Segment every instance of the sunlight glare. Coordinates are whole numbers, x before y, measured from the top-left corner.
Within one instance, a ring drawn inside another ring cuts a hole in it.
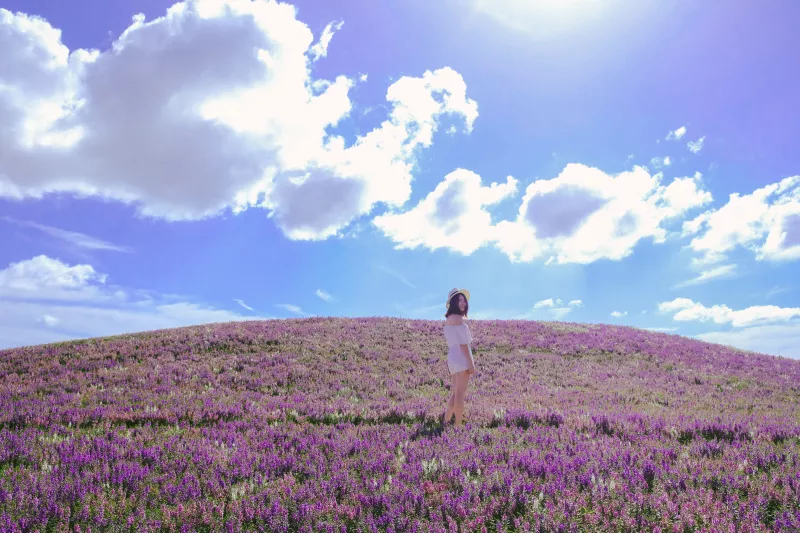
[[[606,0],[474,0],[473,4],[476,11],[489,15],[508,26],[518,30],[535,33],[543,36],[555,30],[562,29],[574,28],[597,15],[605,5],[610,3]]]

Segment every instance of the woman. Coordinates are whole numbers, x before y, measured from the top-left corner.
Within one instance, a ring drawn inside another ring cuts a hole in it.
[[[443,424],[449,423],[451,418],[455,414],[455,425],[461,425],[463,421],[464,400],[470,376],[474,371],[474,363],[471,347],[472,337],[468,326],[463,320],[468,316],[470,292],[465,289],[457,289],[453,288],[447,296],[444,333],[449,348],[447,359],[448,368],[451,376],[451,393],[443,419]]]

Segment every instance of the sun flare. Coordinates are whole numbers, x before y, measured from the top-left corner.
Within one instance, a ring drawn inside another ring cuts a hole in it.
[[[474,0],[473,4],[476,11],[490,16],[510,27],[518,30],[529,31],[535,30],[540,35],[546,34],[555,29],[562,28],[574,28],[581,24],[588,18],[595,18],[604,6],[604,2],[600,0]]]

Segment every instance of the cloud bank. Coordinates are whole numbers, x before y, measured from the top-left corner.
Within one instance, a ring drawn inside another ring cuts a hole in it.
[[[107,275],[98,272],[89,264],[70,265],[47,256],[42,255],[10,264],[0,272],[0,315],[3,319],[0,329],[0,348],[46,343],[72,339],[86,338],[210,323],[270,318],[252,315],[246,316],[193,301],[187,298],[116,286],[109,284]]]
[[[413,166],[419,150],[429,147],[442,119],[452,116],[468,132],[478,115],[477,104],[466,96],[466,86],[460,75],[449,67],[399,79],[387,89],[388,119],[348,146],[342,137],[331,132],[353,109],[348,91],[359,81],[341,75],[330,81],[312,77],[312,63],[324,57],[341,23],[329,24],[317,42],[308,27],[297,19],[294,7],[270,1],[204,0],[175,3],[162,17],[149,21],[139,14],[108,50],[69,50],[61,41],[60,32],[43,19],[0,9],[0,164],[0,197],[14,199],[39,198],[58,192],[111,199],[135,205],[140,214],[170,220],[193,220],[256,207],[264,208],[289,238],[310,240],[330,237],[379,203],[398,207],[410,197]]]

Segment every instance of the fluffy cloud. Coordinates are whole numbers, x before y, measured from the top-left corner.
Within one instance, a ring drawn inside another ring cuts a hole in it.
[[[442,182],[413,208],[403,213],[389,213],[377,217],[372,221],[386,235],[397,243],[397,248],[415,248],[422,246],[432,249],[447,248],[468,255],[495,238],[491,215],[485,208],[496,204],[516,194],[517,180],[509,175],[505,183],[493,183],[488,187],[481,185],[481,177],[469,170],[457,169],[446,176]]]
[[[119,299],[119,294],[103,288],[107,277],[96,272],[91,265],[85,264],[71,266],[42,254],[31,259],[13,263],[0,272],[0,298],[9,299],[68,300],[81,300],[102,301]]]
[[[563,301],[559,298],[557,299],[549,298],[544,300],[539,301],[534,304],[532,312],[526,313],[519,317],[520,318],[528,319],[537,317],[537,311],[545,310],[557,320],[559,320],[565,317],[576,307],[582,307],[583,303],[582,300],[572,300],[565,306]]]
[[[498,308],[482,308],[471,311],[470,316],[475,319],[482,320],[506,320],[562,320],[573,311],[576,307],[583,307],[583,300],[572,300],[565,305],[562,299],[558,298],[548,298],[537,302],[525,309],[504,307]],[[440,307],[434,306],[431,313],[439,316],[437,310]]]
[[[666,137],[666,140],[680,140],[685,134],[687,130],[685,126],[682,126],[677,129],[673,131],[670,131]]]
[[[613,317],[618,318],[628,315],[627,311],[620,312],[615,310],[616,311],[613,311],[609,314]]]
[[[497,246],[514,261],[526,262],[546,254],[554,256],[558,263],[589,263],[602,259],[618,260],[629,255],[640,240],[649,238],[658,243],[664,242],[667,232],[661,225],[684,215],[690,210],[708,203],[712,199],[711,194],[702,188],[700,175],[675,179],[666,186],[661,184],[662,174],[650,175],[644,167],[638,167],[614,176],[597,169],[580,164],[570,164],[554,179],[537,180],[528,186],[516,220],[499,222],[496,226]]]
[[[386,99],[394,105],[390,117],[377,128],[357,140],[353,146],[346,148],[342,139],[335,136],[315,160],[303,161],[296,169],[278,177],[268,194],[264,205],[273,211],[278,223],[287,235],[296,239],[319,239],[331,236],[357,216],[368,213],[376,203],[382,202],[392,207],[402,206],[411,195],[412,168],[416,151],[420,148],[430,146],[440,119],[445,115],[461,116],[469,132],[477,115],[477,104],[466,97],[466,87],[460,75],[451,69],[445,68],[432,72],[426,72],[422,78],[402,77],[389,88]]]
[[[534,309],[547,308],[551,308],[555,306],[555,301],[551,298],[545,300],[539,301],[534,304]],[[558,300],[559,303],[561,303],[561,300]]]
[[[601,259],[620,259],[629,255],[639,240],[650,237],[656,242],[664,242],[667,232],[661,225],[711,201],[711,194],[701,188],[701,174],[675,179],[666,186],[661,184],[662,174],[651,175],[642,167],[614,176],[581,164],[569,164],[556,178],[535,181],[527,187],[516,220],[505,220],[494,224],[486,208],[517,194],[517,180],[509,176],[506,182],[482,186],[480,176],[468,170],[459,169],[447,175],[441,183],[416,206],[403,213],[390,213],[376,217],[373,223],[402,248],[426,247],[430,249],[446,248],[468,255],[486,244],[493,244],[515,262],[527,262],[546,255],[561,263],[589,263]]]
[[[750,194],[742,195],[737,193],[731,194],[727,203],[721,208],[705,212],[683,224],[683,236],[695,235],[688,246],[700,255],[697,262],[708,264],[724,260],[729,252],[740,246],[751,250],[759,260],[791,260],[800,259],[800,176],[792,176],[758,189]]]
[[[734,310],[725,305],[715,305],[708,307],[687,298],[678,298],[671,301],[660,303],[658,307],[660,312],[673,314],[673,319],[677,321],[694,321],[705,322],[712,321],[718,324],[728,324],[737,328],[780,322],[785,322],[800,317],[800,308],[784,308],[772,305],[753,306],[739,310]]]
[[[325,56],[339,23],[328,25],[317,43],[308,27],[297,19],[293,6],[266,0],[190,0],[174,4],[163,17],[147,22],[139,15],[107,51],[68,50],[61,42],[59,32],[42,19],[0,10],[0,154],[0,198],[37,198],[56,192],[100,196],[134,204],[142,214],[176,221],[214,216],[229,209],[238,212],[253,206],[265,208],[289,238],[324,240],[381,202],[398,207],[410,196],[411,173],[418,150],[431,144],[433,134],[445,117],[456,117],[468,132],[477,116],[477,104],[468,98],[462,77],[450,68],[425,73],[422,78],[403,77],[388,88],[389,118],[348,147],[342,137],[330,133],[352,110],[348,91],[357,82],[341,75],[334,80],[311,79],[311,63]]]
[[[549,298],[544,300],[539,301],[534,304],[534,309],[545,308],[553,308],[557,306],[562,306],[563,302],[560,298],[555,300],[553,298]],[[571,300],[567,305],[570,307],[582,307],[583,303],[582,300]]]
[[[335,23],[329,23],[324,29],[319,41],[311,47],[310,52],[311,57],[314,61],[327,56],[327,49],[335,32],[341,29],[343,25],[343,20]]]
[[[702,137],[696,141],[688,141],[687,146],[688,150],[696,154],[702,150],[705,138],[706,137]]]
[[[131,291],[107,285],[107,275],[98,273],[90,264],[69,265],[47,256],[38,256],[31,259],[13,263],[0,272],[0,316],[4,317],[0,329],[0,348],[60,341],[70,339],[102,336],[215,322],[226,322],[257,318],[241,316],[235,313],[176,298],[139,291]]]
[[[653,157],[651,160],[651,164],[654,168],[658,168],[667,167],[671,165],[671,160],[669,156],[662,157]]]

